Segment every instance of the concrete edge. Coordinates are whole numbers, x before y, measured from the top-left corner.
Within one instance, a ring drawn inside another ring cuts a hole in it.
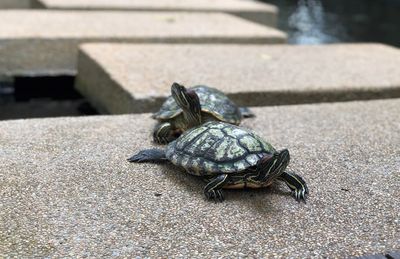
[[[265,13],[260,12],[256,12],[244,11],[242,12],[231,12],[230,14],[234,15],[236,16],[256,23],[259,24],[276,28],[277,26],[278,16],[279,14],[277,10],[275,13],[270,13],[270,15],[265,15]]]
[[[161,105],[165,98],[160,97],[156,97],[150,100],[148,99],[140,100],[142,99],[137,99],[121,86],[121,84],[102,68],[90,54],[85,51],[85,43],[79,48],[78,59],[78,72],[75,81],[75,87],[85,98],[89,100],[92,105],[102,113],[109,114],[140,113],[143,111],[149,111],[154,110],[153,107],[157,107]],[[95,90],[88,86],[94,83],[98,86]],[[91,78],[96,78],[96,82],[92,82]]]
[[[187,12],[200,13],[217,12],[230,14],[258,24],[275,28],[277,27],[277,21],[279,13],[279,9],[274,5],[268,3],[268,8],[260,8],[259,10],[253,9],[255,10],[229,11],[223,11],[203,10],[173,9],[175,10],[157,9],[141,9],[139,8],[135,9],[129,8],[107,7],[82,8],[72,7],[47,6],[47,4],[41,0],[31,0],[31,8],[34,9],[60,10],[90,11],[112,11],[135,12],[145,11],[150,12]]]
[[[15,10],[26,9],[30,9],[32,5],[32,0],[6,0],[5,2],[0,1],[0,10]]]
[[[40,0],[31,0],[31,8],[34,9],[46,9],[46,5]]]
[[[78,57],[78,71],[76,81],[76,88],[100,111],[112,114],[137,113],[156,112],[167,96],[153,96],[146,98],[139,98],[133,95],[116,79],[110,75],[87,49],[96,44],[90,43],[80,45]],[[398,86],[389,86],[378,89],[372,88],[365,88],[361,89],[357,88],[317,90],[311,91],[277,91],[255,92],[240,92],[227,94],[233,101],[242,106],[265,106],[288,105],[317,103],[332,102],[360,101],[364,100],[387,99],[400,98],[400,85]],[[90,85],[98,86],[94,89]]]
[[[75,82],[75,88],[100,112],[104,114],[114,113],[118,113],[118,111],[109,106],[107,101],[109,96],[110,96],[108,88],[115,88],[119,89],[115,92],[121,94],[125,98],[130,98],[127,92],[123,92],[119,86],[118,88],[118,83],[111,79],[109,75],[106,71],[102,70],[100,66],[90,57],[88,53],[84,52],[80,46],[78,53],[77,72]],[[97,86],[97,92],[92,92],[88,86],[91,83],[86,81],[91,78],[87,75],[96,75],[99,80],[96,84]]]
[[[258,45],[265,44],[282,44],[286,42],[286,34],[282,33],[277,30],[274,36],[266,36],[260,35],[237,37],[226,36],[204,37],[186,37],[178,36],[166,38],[149,37],[123,38],[94,38],[96,37],[78,39],[74,38],[34,38],[30,37],[14,39],[8,39],[0,40],[11,51],[15,51],[17,44],[26,49],[28,45],[29,50],[27,53],[35,53],[39,52],[48,53],[62,53],[62,56],[45,55],[39,59],[36,55],[29,59],[28,63],[25,59],[29,56],[21,55],[21,51],[14,53],[10,52],[3,57],[6,61],[8,67],[4,69],[0,68],[0,75],[14,76],[16,74],[49,74],[47,73],[59,74],[66,71],[70,74],[76,73],[76,55],[79,44],[88,43],[122,43],[145,44],[224,44]],[[7,60],[11,56],[19,55],[23,58],[17,62]],[[68,50],[58,51],[64,47]],[[32,64],[41,69],[35,69]],[[242,21],[255,24],[246,20]],[[3,48],[0,53],[5,50]],[[262,25],[254,24],[258,26]]]
[[[238,104],[244,106],[267,106],[284,105],[307,104],[314,103],[337,102],[357,101],[383,99],[392,99],[400,97],[400,87],[392,86],[390,87],[383,87],[379,89],[371,89],[367,88],[363,89],[349,89],[343,90],[333,89],[313,91],[280,91],[258,92],[234,93],[227,94],[229,97]]]

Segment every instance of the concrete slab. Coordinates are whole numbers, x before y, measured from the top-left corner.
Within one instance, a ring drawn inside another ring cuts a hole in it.
[[[31,7],[31,0],[0,0],[0,9],[26,9]]]
[[[226,201],[220,205],[206,201],[202,193],[203,182],[170,165],[130,164],[124,160],[135,151],[151,146],[150,132],[154,122],[149,118],[150,114],[72,118],[20,120],[0,122],[0,257],[155,257],[249,257],[342,258],[399,251],[400,163],[400,99],[394,100],[255,108],[256,118],[245,121],[244,126],[253,128],[277,148],[289,148],[292,157],[289,169],[302,175],[309,185],[310,195],[307,204],[295,202],[286,187],[278,184],[263,190],[225,190]]]
[[[40,8],[70,10],[112,10],[125,11],[129,10],[138,11],[173,11],[196,12],[223,12],[232,14],[265,25],[272,26],[276,26],[278,9],[274,5],[258,2],[252,2],[240,0],[161,0],[156,1],[138,0],[115,0],[111,1],[107,0],[33,0],[33,7]]]
[[[89,113],[93,115],[94,110],[88,110],[91,108],[85,100],[50,100],[46,99],[42,100],[33,100],[28,102],[24,102],[10,103],[11,102],[2,103],[0,98],[0,120],[6,120],[26,118],[45,118],[50,117],[73,116],[83,116]]]
[[[157,110],[166,96],[170,94],[170,85],[175,81],[187,85],[205,84],[216,87],[226,93],[241,105],[257,106],[364,99],[400,97],[400,51],[396,48],[378,44],[353,44],[309,46],[271,45],[267,46],[209,45],[167,45],[89,44],[83,46],[79,56],[77,87],[98,109],[111,113],[149,112]]]
[[[281,43],[285,41],[285,34],[275,29],[253,23],[227,14],[217,13],[210,14],[206,13],[196,13],[172,12],[168,13],[150,12],[120,12],[96,11],[90,12],[76,11],[0,11],[1,22],[0,33],[0,74],[30,74],[34,73],[39,74],[62,74],[75,73],[76,65],[77,45],[84,42],[127,42],[142,43],[146,42],[159,43],[249,43]]]

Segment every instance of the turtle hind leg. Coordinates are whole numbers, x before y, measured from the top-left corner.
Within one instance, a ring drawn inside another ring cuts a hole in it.
[[[209,183],[204,187],[204,192],[205,196],[209,199],[213,199],[215,202],[220,201],[218,202],[222,202],[224,199],[221,188],[227,183],[229,179],[228,174],[221,174],[211,179]]]
[[[146,149],[148,150],[143,150],[139,152],[131,157],[127,159],[130,162],[140,163],[145,162],[151,162],[155,163],[162,162],[166,161],[167,159],[165,155],[165,151],[164,150],[156,149]]]
[[[175,134],[170,123],[168,122],[166,122],[162,123],[158,123],[155,127],[153,131],[153,141],[159,144],[167,144],[172,141],[176,139],[179,135],[180,134]]]
[[[296,200],[299,201],[303,200],[306,204],[307,195],[310,193],[309,192],[306,182],[302,179],[302,177],[294,173],[283,172],[279,177],[278,180],[284,181],[291,190]]]
[[[250,118],[255,117],[255,114],[247,107],[239,107],[239,109],[243,118]]]

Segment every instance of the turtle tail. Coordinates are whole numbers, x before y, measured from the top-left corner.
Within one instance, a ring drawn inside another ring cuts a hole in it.
[[[139,152],[131,157],[127,159],[130,162],[140,163],[145,162],[151,162],[155,163],[162,162],[166,161],[167,159],[165,155],[165,150],[157,149],[146,149],[148,150],[143,150]]]

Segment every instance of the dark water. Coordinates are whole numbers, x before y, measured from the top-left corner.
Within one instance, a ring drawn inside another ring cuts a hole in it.
[[[65,116],[72,116],[95,115],[99,113],[74,89],[74,82],[75,78],[72,76],[53,76],[27,77],[19,76],[10,81],[2,81],[0,77],[0,120],[26,118],[54,117]]]
[[[262,0],[265,2],[278,6],[280,11],[278,28],[287,32],[289,37],[288,42],[294,44],[318,44],[344,42],[380,42],[396,46],[400,46],[400,0],[303,0]]]

